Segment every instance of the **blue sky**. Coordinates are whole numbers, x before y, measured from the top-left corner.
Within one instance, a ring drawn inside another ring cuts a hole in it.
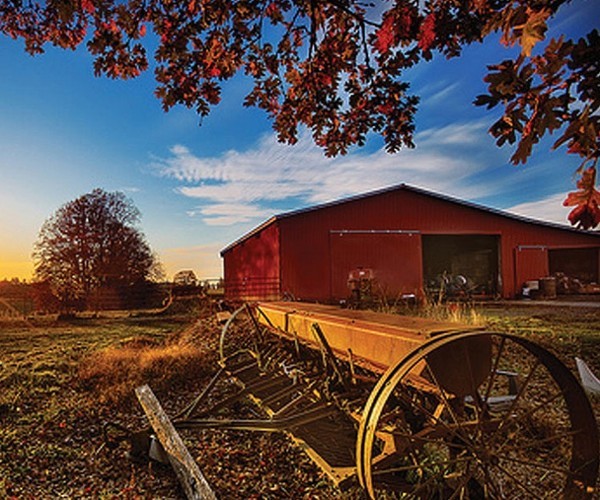
[[[511,148],[497,148],[487,131],[496,114],[471,105],[475,96],[485,91],[484,76],[487,64],[497,63],[514,52],[499,45],[496,39],[466,49],[462,58],[447,61],[439,57],[410,71],[411,90],[422,97],[417,119],[416,149],[389,155],[382,151],[379,138],[372,138],[365,147],[333,160],[326,158],[305,133],[296,147],[278,145],[266,116],[259,110],[240,105],[249,86],[242,77],[225,85],[223,102],[200,124],[194,112],[178,107],[165,114],[153,94],[155,84],[151,70],[135,80],[125,82],[93,77],[92,59],[85,50],[65,51],[49,48],[45,54],[33,58],[25,53],[20,42],[0,36],[0,258],[0,278],[31,278],[31,252],[41,225],[59,206],[97,187],[125,192],[142,212],[141,228],[171,277],[179,269],[193,269],[199,277],[213,278],[221,275],[220,249],[274,214],[398,184],[405,183],[542,220],[566,223],[567,210],[561,204],[566,192],[571,191],[578,160],[562,151],[550,152],[551,139],[542,142],[527,166],[513,167],[508,162]],[[579,37],[600,24],[600,3],[595,0],[576,0],[562,9],[549,35],[564,33]]]

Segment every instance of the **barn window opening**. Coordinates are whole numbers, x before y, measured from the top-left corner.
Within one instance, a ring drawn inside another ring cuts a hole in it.
[[[499,236],[493,235],[422,235],[423,269],[424,284],[427,293],[431,295],[442,295],[449,298],[481,298],[494,297],[500,292],[499,269]]]

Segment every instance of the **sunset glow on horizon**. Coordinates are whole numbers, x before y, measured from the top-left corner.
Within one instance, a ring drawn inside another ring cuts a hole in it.
[[[11,260],[11,256],[4,253],[0,254],[0,280],[11,280],[16,278],[22,281],[31,281],[33,277],[33,263],[30,261]]]

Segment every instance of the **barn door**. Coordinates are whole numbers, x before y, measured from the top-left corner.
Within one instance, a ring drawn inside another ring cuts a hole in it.
[[[516,285],[518,290],[526,282],[532,280],[536,280],[543,277],[548,276],[549,270],[548,250],[546,246],[517,246],[515,259],[516,263],[515,269],[516,275]]]
[[[351,271],[361,268],[373,270],[377,290],[382,292],[390,298],[394,299],[401,294],[418,293],[422,286],[422,263],[420,234],[413,231],[376,231],[339,230],[330,232],[331,291],[332,298],[338,300],[348,298],[350,292],[348,286],[348,278]]]

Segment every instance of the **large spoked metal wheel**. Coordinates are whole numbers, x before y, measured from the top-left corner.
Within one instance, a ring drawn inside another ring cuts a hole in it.
[[[444,335],[429,341],[386,372],[372,392],[364,410],[357,440],[357,470],[359,481],[372,498],[473,499],[522,499],[593,498],[598,471],[598,429],[589,401],[573,375],[555,356],[531,341],[506,334],[487,332],[467,332]]]

